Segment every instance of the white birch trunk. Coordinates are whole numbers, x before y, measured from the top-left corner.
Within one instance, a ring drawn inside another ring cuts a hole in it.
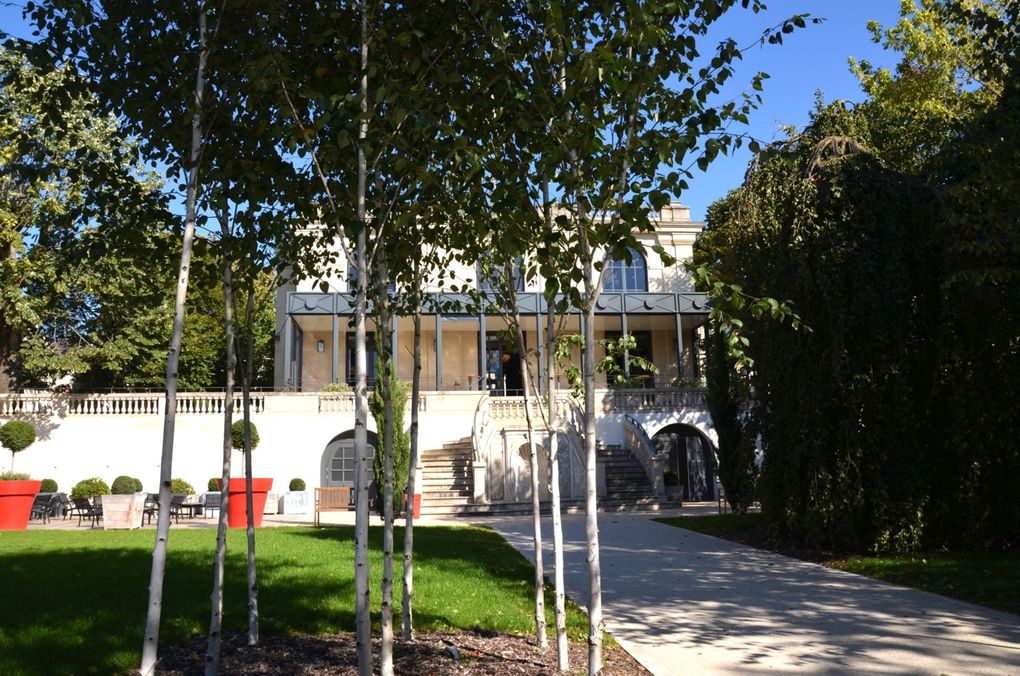
[[[248,289],[246,312],[246,356],[243,373],[242,388],[245,475],[246,479],[247,551],[248,621],[248,646],[257,646],[259,637],[258,587],[257,583],[254,517],[252,486],[252,452],[250,422],[250,392],[253,373],[254,345],[253,333],[254,329],[254,287]]]
[[[385,259],[381,257],[376,285],[379,323],[377,335],[383,336],[381,354],[384,360],[380,374],[382,378],[384,439],[383,444],[383,513],[384,523],[383,546],[383,574],[381,584],[381,617],[380,676],[393,676],[393,626],[392,619],[394,526],[393,507],[393,477],[394,473],[393,452],[394,429],[392,391],[392,356],[389,352],[392,344],[390,337],[390,316],[386,284],[387,276]]]
[[[534,425],[530,403],[530,388],[533,380],[527,361],[523,330],[521,326],[517,300],[516,288],[511,266],[504,266],[503,280],[507,285],[512,315],[512,322],[522,363],[524,407],[528,439],[530,479],[532,498],[533,544],[535,563],[534,607],[536,630],[536,639],[540,647],[547,648],[546,624],[544,598],[544,574],[540,504],[540,486],[539,465],[534,435]]]
[[[405,527],[403,561],[402,628],[403,639],[409,641],[414,640],[413,621],[413,548],[414,516],[414,497],[416,493],[416,469],[418,462],[418,426],[420,390],[421,356],[420,348],[421,328],[420,295],[415,290],[415,302],[413,348],[413,366],[411,404],[411,418],[409,434],[408,495],[408,505],[405,517]],[[418,270],[418,260],[415,263],[416,279]]]
[[[225,559],[227,547],[226,540],[226,509],[222,497],[228,487],[231,471],[232,449],[232,421],[234,401],[236,357],[234,343],[232,262],[227,254],[223,273],[224,295],[224,320],[226,351],[226,378],[224,400],[224,421],[221,480],[224,489],[221,493],[221,505],[218,516],[216,546],[213,571],[213,585],[211,595],[211,614],[205,664],[205,676],[216,676],[220,671],[220,661],[222,649],[223,593]],[[230,234],[225,209],[220,216],[223,240],[227,242]]]
[[[373,672],[373,658],[372,654],[368,546],[369,508],[369,460],[367,450],[367,421],[368,409],[366,368],[366,290],[368,282],[366,220],[366,189],[367,169],[364,145],[368,132],[367,109],[368,28],[367,21],[367,8],[362,1],[361,12],[361,73],[359,90],[362,119],[359,126],[357,155],[358,169],[356,207],[361,229],[357,237],[356,251],[358,278],[355,303],[355,489],[355,582],[356,604],[356,635],[359,676],[371,676]]]
[[[199,59],[194,93],[195,106],[192,118],[191,143],[186,198],[186,213],[178,280],[176,291],[173,330],[167,360],[165,409],[160,469],[159,506],[155,542],[152,557],[146,620],[139,672],[145,676],[153,672],[157,658],[162,606],[163,587],[170,522],[170,502],[179,358],[183,332],[185,306],[195,228],[199,179],[199,161],[202,143],[202,115],[205,72],[210,50],[207,40],[207,17],[204,3],[199,13]]]

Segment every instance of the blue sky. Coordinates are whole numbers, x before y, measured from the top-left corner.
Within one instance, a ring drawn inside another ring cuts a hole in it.
[[[811,25],[786,36],[782,46],[769,45],[751,50],[737,69],[736,83],[747,83],[756,71],[766,71],[771,77],[765,83],[764,103],[750,120],[749,133],[765,142],[781,137],[781,125],[804,125],[814,104],[816,92],[821,90],[826,100],[840,99],[861,100],[861,91],[847,64],[848,57],[868,60],[876,64],[892,66],[897,57],[871,42],[866,23],[873,18],[886,27],[898,19],[899,0],[771,0],[767,11],[756,15],[749,11],[735,9],[723,18],[704,44],[703,53],[726,37],[733,36],[739,45],[750,44],[764,29],[795,13],[808,13],[827,20],[819,25]],[[708,205],[741,183],[750,155],[745,148],[728,157],[719,157],[704,174],[699,171],[680,200],[691,207],[694,218],[703,218]],[[30,38],[30,31],[20,18],[23,0],[0,0],[0,29],[20,37]]]

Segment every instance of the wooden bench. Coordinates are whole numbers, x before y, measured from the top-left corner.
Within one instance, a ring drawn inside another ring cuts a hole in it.
[[[314,523],[317,528],[320,524],[320,512],[350,511],[354,509],[352,487],[317,487],[315,490]]]

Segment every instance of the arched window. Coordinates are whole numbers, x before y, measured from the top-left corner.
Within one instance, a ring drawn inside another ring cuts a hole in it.
[[[608,268],[606,272],[603,290],[611,292],[644,292],[648,291],[646,260],[643,254],[633,248],[628,248],[627,253],[618,254],[622,257],[608,261]]]

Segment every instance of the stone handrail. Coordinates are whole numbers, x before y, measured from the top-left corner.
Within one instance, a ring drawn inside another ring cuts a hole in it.
[[[58,393],[19,393],[15,394],[0,394],[0,416],[23,415],[97,416],[102,415],[163,415],[165,408],[165,394],[158,393],[62,394]],[[225,406],[223,393],[203,393],[178,393],[176,408],[177,414],[223,414]],[[266,395],[262,393],[254,393],[250,396],[251,410],[255,413],[264,412]],[[234,398],[234,410],[239,413],[242,409],[243,397],[238,393]]]
[[[353,392],[344,392],[342,393],[320,393],[318,396],[318,413],[353,413],[355,410],[355,398]]]
[[[668,460],[659,453],[644,429],[635,419],[628,414],[623,414],[623,422],[624,440],[625,448],[633,453],[644,469],[649,479],[653,489],[653,493],[657,496],[665,496],[664,475],[665,467]]]
[[[662,388],[660,389],[628,389],[610,390],[606,400],[616,412],[644,411],[675,411],[685,409],[707,409],[706,392],[705,388]]]

